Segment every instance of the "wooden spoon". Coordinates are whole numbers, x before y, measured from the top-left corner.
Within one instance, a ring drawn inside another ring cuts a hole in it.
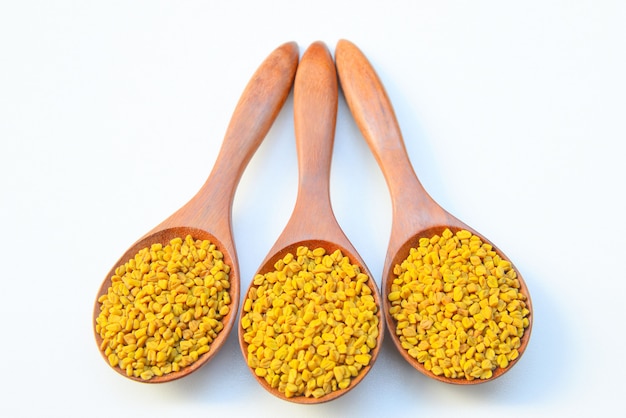
[[[394,343],[403,357],[415,368],[428,376],[441,381],[458,384],[475,384],[487,381],[479,379],[469,381],[464,378],[456,379],[438,376],[427,370],[403,348],[395,332],[396,326],[395,321],[389,313],[390,303],[387,297],[394,277],[393,268],[407,258],[410,248],[418,246],[419,238],[441,234],[445,228],[449,228],[453,233],[462,229],[469,231],[481,238],[483,242],[494,245],[483,236],[446,211],[431,198],[419,181],[409,160],[395,114],[386,92],[375,71],[363,53],[352,43],[346,40],[339,40],[335,53],[336,64],[342,89],[352,114],[383,172],[390,192],[392,203],[392,228],[382,278],[382,295],[387,325]],[[508,371],[518,361],[528,344],[532,326],[532,310],[529,290],[519,273],[520,290],[527,298],[527,306],[530,311],[528,328],[525,330],[518,350],[521,355],[504,369],[497,367],[489,381]],[[503,258],[509,260],[500,249],[493,245],[493,249]]]
[[[338,224],[331,206],[329,188],[330,170],[338,103],[338,92],[336,71],[330,54],[325,44],[321,42],[315,42],[306,50],[301,59],[295,79],[294,90],[294,119],[297,155],[299,164],[299,180],[297,196],[294,210],[285,228],[258,269],[257,274],[264,274],[275,270],[275,263],[289,253],[296,254],[296,249],[300,246],[307,246],[310,250],[320,247],[325,248],[327,254],[340,250],[369,277],[366,283],[371,290],[378,308],[378,335],[376,347],[370,353],[372,357],[369,365],[363,368],[346,389],[337,390],[319,398],[301,396],[289,397],[268,385],[265,379],[258,376],[251,370],[253,375],[262,386],[275,396],[296,403],[308,404],[325,402],[343,395],[356,386],[370,370],[377,356],[384,333],[379,291],[365,264]],[[244,340],[244,329],[239,321],[239,339],[243,356],[247,359],[248,345]],[[255,286],[252,282],[246,294],[245,300]]]
[[[160,383],[178,379],[191,373],[207,363],[221,348],[234,324],[240,298],[240,275],[231,222],[234,194],[245,168],[266,135],[288,96],[294,79],[299,57],[298,45],[294,42],[288,42],[275,49],[261,64],[248,83],[234,111],[214,166],[207,180],[194,197],[177,211],[142,237],[123,254],[106,276],[97,294],[93,315],[94,333],[99,348],[103,338],[95,331],[96,319],[100,312],[99,297],[107,292],[116,268],[130,259],[139,251],[156,243],[166,244],[175,237],[184,238],[189,234],[195,239],[210,240],[224,255],[224,262],[230,266],[230,312],[222,318],[224,327],[212,343],[208,352],[202,355],[192,364],[177,371],[144,381],[150,383]],[[128,377],[118,366],[113,368],[121,374]],[[131,377],[131,379],[144,382],[141,378]],[[104,358],[108,361],[104,353],[100,350]]]

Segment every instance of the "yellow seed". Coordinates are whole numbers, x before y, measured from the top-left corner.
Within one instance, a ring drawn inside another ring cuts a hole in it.
[[[462,240],[464,239],[468,239],[472,236],[471,232],[470,232],[466,230],[461,230],[456,233],[456,235],[457,237]]]
[[[400,299],[400,294],[402,294],[398,291],[394,291],[396,292],[390,292],[388,296],[389,301],[395,301]]]
[[[110,364],[112,367],[116,367],[119,363],[119,359],[117,355],[113,353],[112,353],[108,355],[108,360]]]
[[[456,312],[458,308],[457,307],[454,303],[449,303],[445,305],[445,310],[448,312]]]
[[[500,354],[497,358],[497,363],[499,367],[504,369],[504,368],[508,367],[509,361],[505,354]]]
[[[497,288],[498,286],[498,281],[496,277],[492,276],[488,276],[487,279],[487,285],[491,288]]]
[[[346,369],[343,367],[336,367],[333,369],[333,373],[335,378],[338,382],[342,381],[345,375]]]
[[[148,370],[142,371],[140,375],[141,379],[145,380],[149,380],[150,379],[154,376],[154,372],[150,369]]]
[[[453,292],[453,300],[456,302],[460,302],[463,298],[463,291],[462,287],[458,286],[455,286]]]
[[[318,388],[314,390],[313,389],[312,395],[313,397],[318,398],[319,398],[325,395],[326,393],[323,388]]]
[[[355,361],[363,365],[363,366],[367,366],[369,363],[371,359],[371,355],[367,354],[360,354],[355,356]]]
[[[440,375],[444,374],[444,369],[441,367],[437,365],[432,367],[431,372],[436,375]]]

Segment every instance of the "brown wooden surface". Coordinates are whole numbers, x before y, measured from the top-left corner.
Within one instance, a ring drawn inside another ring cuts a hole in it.
[[[382,171],[388,186],[392,203],[392,227],[383,272],[381,292],[387,325],[394,344],[402,355],[413,367],[432,378],[449,383],[462,384],[473,384],[485,382],[484,380],[451,379],[435,375],[427,370],[403,349],[395,333],[395,322],[389,313],[390,305],[387,298],[393,277],[393,267],[407,257],[410,248],[416,247],[420,238],[440,234],[447,227],[455,232],[461,229],[466,229],[478,236],[485,242],[493,244],[482,235],[449,213],[433,200],[421,184],[412,166],[405,148],[403,137],[392,106],[383,85],[369,61],[356,45],[346,40],[340,40],[336,46],[335,57],[338,74],[342,90],[351,112]],[[530,323],[523,336],[519,350],[520,356],[505,369],[496,368],[492,380],[509,370],[519,359],[525,350],[531,334],[533,315],[530,297],[527,287],[518,269],[514,267],[522,285],[521,290],[528,298],[527,304],[531,313],[529,317]],[[494,245],[494,249],[504,258],[510,260]]]
[[[298,246],[305,245],[312,249],[316,247],[323,247],[329,252],[339,249],[356,264],[370,277],[367,283],[371,289],[379,309],[379,335],[376,348],[371,352],[372,358],[369,366],[363,368],[347,389],[336,391],[318,399],[303,396],[287,398],[277,390],[270,387],[264,379],[252,374],[262,386],[277,397],[293,402],[307,404],[325,402],[343,395],[356,386],[370,370],[378,355],[384,333],[384,326],[379,291],[373,278],[364,262],[342,230],[335,217],[332,209],[329,190],[330,170],[333,149],[338,99],[338,88],[336,71],[331,55],[323,42],[314,42],[304,53],[297,70],[294,87],[294,120],[299,171],[298,191],[295,207],[289,220],[283,231],[258,269],[258,274],[273,271],[275,262],[291,251],[294,255]],[[239,323],[239,339],[243,356],[247,359],[247,345],[243,339],[243,329]]]
[[[230,281],[230,294],[231,298],[230,313],[223,318],[224,328],[212,343],[210,350],[189,366],[179,371],[151,379],[147,383],[158,383],[178,379],[198,369],[212,358],[225,342],[237,316],[240,294],[240,275],[231,222],[233,198],[240,179],[247,165],[269,130],[290,92],[298,63],[299,51],[296,42],[288,42],[275,49],[261,64],[250,79],[235,109],[225,134],[221,148],[209,177],[201,188],[191,200],[173,214],[143,236],[124,253],[107,274],[97,294],[93,315],[94,332],[97,317],[101,309],[97,299],[106,293],[116,267],[124,263],[141,249],[157,242],[165,244],[175,237],[184,238],[189,233],[196,239],[209,239],[224,253],[224,261],[231,266]],[[94,333],[99,348],[102,341],[100,335]],[[125,376],[125,372],[116,367],[116,371]],[[139,378],[129,377],[134,380],[145,382]]]

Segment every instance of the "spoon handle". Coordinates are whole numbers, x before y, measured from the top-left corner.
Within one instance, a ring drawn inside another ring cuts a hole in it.
[[[414,213],[433,203],[416,176],[408,156],[394,110],[383,85],[369,61],[354,44],[346,40],[340,40],[337,45],[335,55],[337,69],[342,90],[349,108],[357,124],[368,144],[384,175],[391,195],[394,211],[394,219],[401,213]]]
[[[337,112],[338,98],[337,76],[331,55],[325,45],[319,41],[309,47],[303,56],[294,84],[294,123],[299,172],[299,189],[300,201],[307,200],[307,206],[318,204],[329,207],[329,180]]]
[[[221,147],[210,175],[198,193],[183,207],[164,223],[171,222],[177,224],[186,223],[192,226],[213,231],[217,235],[229,236],[231,232],[230,227],[230,218],[235,191],[245,168],[266,135],[286,100],[293,84],[299,56],[297,42],[287,42],[274,50],[261,64],[250,79],[237,104],[226,131]]]
[[[272,52],[258,68],[248,83],[234,111],[227,129],[212,175],[216,187],[222,186],[225,190],[233,191],[246,166],[266,135],[287,98],[292,86],[298,62],[298,48],[296,42],[290,42],[284,44]],[[222,183],[230,180],[230,187]]]
[[[299,172],[298,193],[291,224],[298,224],[299,233],[308,231],[319,237],[321,224],[334,221],[330,199],[329,187],[330,171],[336,122],[338,99],[338,86],[336,72],[332,57],[324,43],[318,41],[309,46],[303,55],[294,81],[294,124]]]

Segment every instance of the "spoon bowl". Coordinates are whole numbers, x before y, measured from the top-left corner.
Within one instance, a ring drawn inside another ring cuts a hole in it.
[[[440,236],[447,227],[453,233],[465,229],[480,238],[482,242],[492,246],[493,250],[504,260],[510,261],[501,250],[482,235],[458,219],[434,201],[418,180],[409,159],[395,114],[386,92],[378,76],[368,60],[355,44],[341,39],[336,46],[335,59],[341,87],[350,110],[384,175],[390,192],[392,203],[392,228],[383,270],[381,290],[386,323],[393,341],[403,358],[419,371],[436,380],[456,384],[476,384],[495,379],[509,370],[521,357],[528,344],[532,327],[532,309],[529,291],[518,270],[511,264],[519,282],[519,293],[525,296],[525,304],[530,313],[527,318],[529,322],[520,339],[519,356],[510,362],[506,368],[497,367],[490,378],[469,380],[464,378],[447,377],[430,371],[404,348],[396,331],[397,322],[390,313],[391,303],[388,298],[395,278],[394,268],[407,258],[411,249],[418,247],[420,238],[430,238],[436,235]]]
[[[315,42],[303,54],[296,74],[294,86],[294,120],[299,171],[298,189],[295,207],[287,224],[257,271],[257,276],[275,271],[275,265],[289,253],[296,255],[299,247],[305,246],[310,249],[323,248],[327,255],[339,250],[368,278],[365,282],[376,304],[376,345],[370,352],[371,358],[368,365],[363,366],[347,387],[337,389],[318,397],[308,396],[304,393],[289,396],[278,388],[270,385],[266,378],[260,376],[251,368],[252,375],[270,393],[284,400],[305,404],[326,402],[343,395],[356,386],[370,370],[377,357],[384,333],[379,291],[365,264],[337,222],[331,206],[329,188],[330,170],[338,101],[337,75],[332,58],[324,42]],[[245,304],[239,322],[239,339],[243,357],[248,360],[250,345],[244,337],[246,330],[242,324],[246,310]],[[253,281],[246,293],[245,301],[259,288]]]
[[[171,381],[184,377],[207,363],[221,348],[234,324],[240,298],[240,275],[231,222],[234,194],[245,168],[267,133],[283,105],[290,91],[298,62],[298,48],[296,42],[288,42],[275,49],[258,68],[248,83],[235,109],[226,132],[222,145],[211,173],[205,183],[192,199],[128,248],[107,274],[98,291],[93,313],[93,323],[96,342],[105,361],[110,362],[104,348],[107,343],[96,329],[102,305],[99,298],[107,293],[117,268],[135,256],[141,250],[159,242],[164,246],[175,238],[185,238],[188,234],[195,240],[209,240],[223,255],[223,262],[230,267],[229,280],[230,303],[228,312],[220,319],[224,326],[211,343],[209,350],[189,365],[175,371],[145,380],[138,376],[128,374],[119,367],[113,367],[115,371],[132,380],[149,383],[159,383]]]

